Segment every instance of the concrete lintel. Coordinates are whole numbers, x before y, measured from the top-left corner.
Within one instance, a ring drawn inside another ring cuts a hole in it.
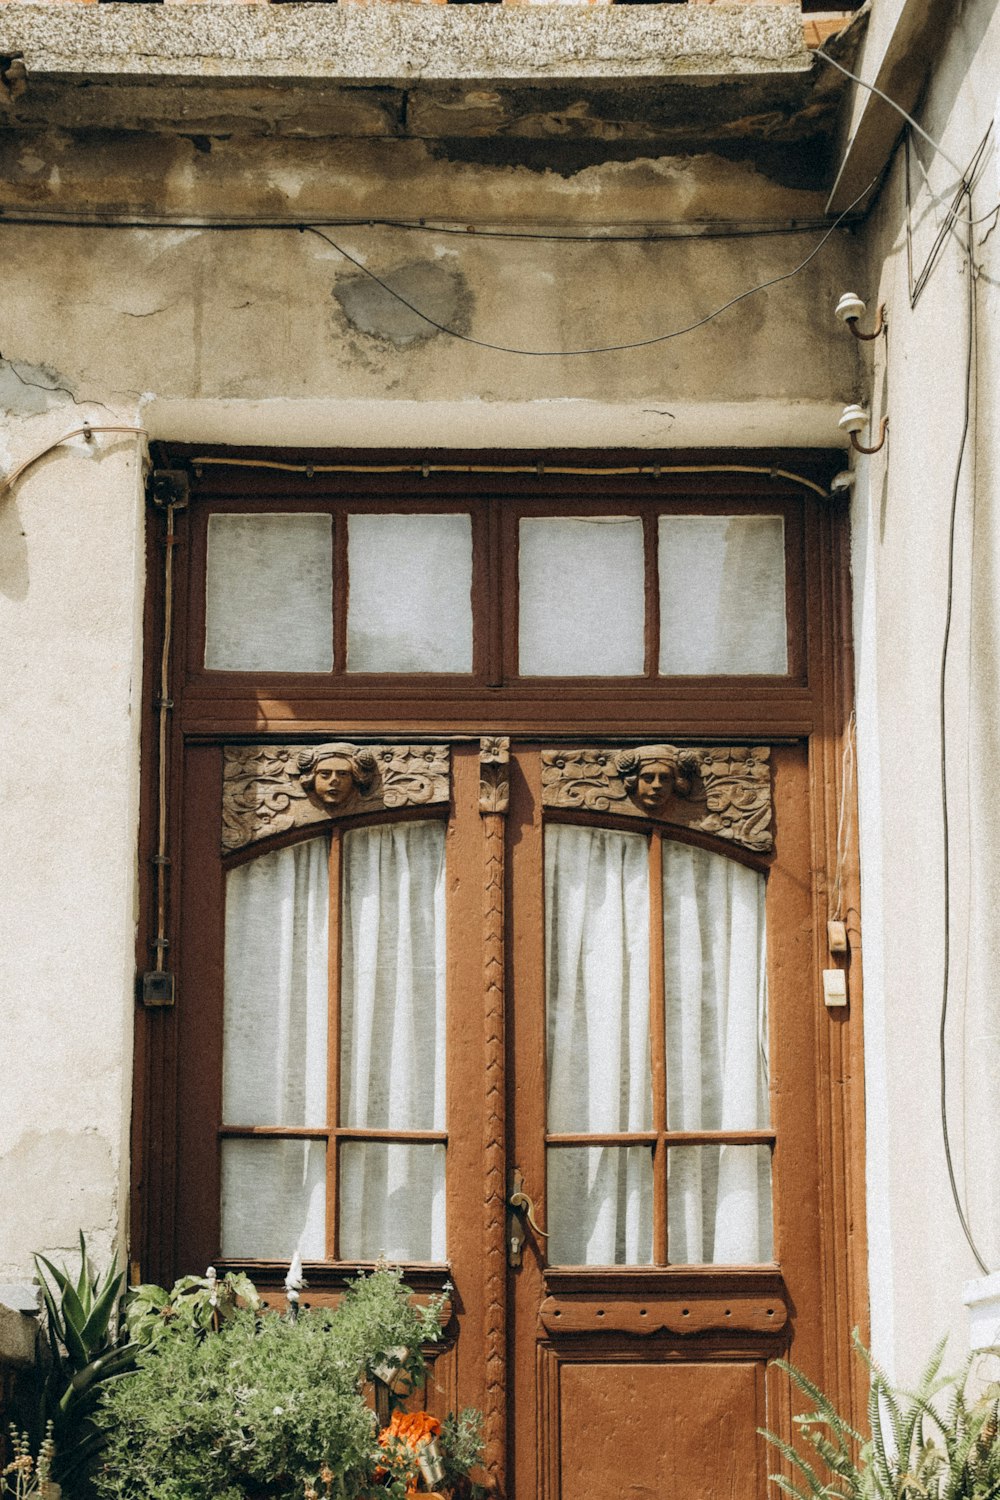
[[[912,114],[941,46],[937,42],[955,9],[950,0],[901,0],[894,27],[873,57],[871,47],[863,48],[852,69]],[[829,214],[845,210],[886,167],[905,124],[899,112],[861,85],[851,84],[845,98],[841,163],[826,207]]]
[[[749,448],[814,447],[826,450],[846,444],[837,427],[843,401],[777,399],[740,402],[671,401],[669,392],[653,392],[645,402],[621,403],[566,398],[534,401],[370,401],[182,399],[145,397],[136,411],[150,438],[176,441],[298,447],[384,447],[388,433],[395,447],[507,449],[629,447],[663,453],[680,448]]]
[[[209,82],[220,80],[311,80],[394,85],[419,80],[522,80],[529,83],[591,79],[623,81],[809,72],[799,7],[785,3],[682,6],[484,6],[283,4],[279,6],[220,3],[162,6],[107,3],[92,6],[43,4],[33,0],[5,0],[0,6],[0,55],[23,55],[30,90],[32,79],[114,79],[134,83],[157,77]]]

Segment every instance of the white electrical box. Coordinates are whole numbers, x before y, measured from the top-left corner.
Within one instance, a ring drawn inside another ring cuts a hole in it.
[[[835,968],[823,970],[823,980],[824,1002],[828,1008],[839,1008],[847,1005],[847,995],[846,974],[843,969]]]

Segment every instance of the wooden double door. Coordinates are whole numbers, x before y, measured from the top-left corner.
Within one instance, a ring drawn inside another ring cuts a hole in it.
[[[290,1257],[302,1254],[312,1301],[329,1299],[384,1251],[421,1297],[450,1285],[452,1316],[425,1395],[432,1409],[482,1408],[488,1478],[506,1500],[763,1500],[769,1461],[758,1426],[791,1433],[790,1386],[769,1361],[785,1354],[850,1406],[850,1327],[866,1318],[856,865],[851,853],[850,625],[845,511],[828,493],[840,454],[546,455],[238,452],[159,446],[151,489],[143,856],[150,875],[139,939],[133,1218],[134,1272],[159,1282],[212,1265],[245,1269],[278,1300]],[[848,969],[848,1005],[824,1006],[824,969]],[[849,952],[830,951],[827,920],[847,919]]]
[[[762,1500],[768,1461],[758,1426],[788,1427],[788,1383],[767,1362],[780,1353],[828,1380],[836,1246],[824,1242],[838,1165],[821,1133],[829,1117],[828,1017],[816,995],[808,756],[805,745],[643,744],[604,736],[547,743],[500,736],[401,740],[371,733],[346,742],[193,743],[185,751],[180,930],[183,934],[175,1062],[179,1087],[173,1270],[242,1267],[277,1298],[288,1259],[302,1253],[312,1301],[324,1301],[381,1254],[401,1263],[418,1296],[451,1284],[452,1319],[424,1398],[433,1410],[475,1405],[484,1412],[487,1471],[497,1493],[521,1500],[594,1500],[677,1495],[689,1500]]]

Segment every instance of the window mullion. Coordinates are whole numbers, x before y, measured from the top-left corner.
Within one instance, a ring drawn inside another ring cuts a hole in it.
[[[328,1020],[327,1097],[327,1123],[329,1131],[326,1162],[326,1252],[328,1260],[338,1258],[339,1248],[338,1209],[339,1141],[332,1129],[340,1124],[341,992],[342,938],[342,836],[339,828],[334,827],[331,833],[329,862]]]
[[[653,1260],[655,1264],[667,1264],[667,1153],[665,1144],[667,1079],[663,902],[663,866],[662,839],[654,832],[650,839],[650,1032],[653,1103],[653,1124],[658,1136],[653,1155]]]

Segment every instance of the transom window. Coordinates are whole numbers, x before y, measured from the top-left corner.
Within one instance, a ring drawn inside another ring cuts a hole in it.
[[[346,498],[322,506],[246,511],[233,501],[206,517],[204,574],[195,580],[194,618],[203,620],[190,663],[195,674],[331,674],[352,679],[378,675],[422,674],[498,684],[541,679],[630,679],[635,682],[716,677],[786,678],[802,670],[803,646],[795,610],[802,566],[800,528],[795,514],[779,501],[768,514],[734,501],[696,510],[663,500],[635,500],[623,510],[580,498],[555,505],[486,500],[472,508],[446,503],[361,506]]]

